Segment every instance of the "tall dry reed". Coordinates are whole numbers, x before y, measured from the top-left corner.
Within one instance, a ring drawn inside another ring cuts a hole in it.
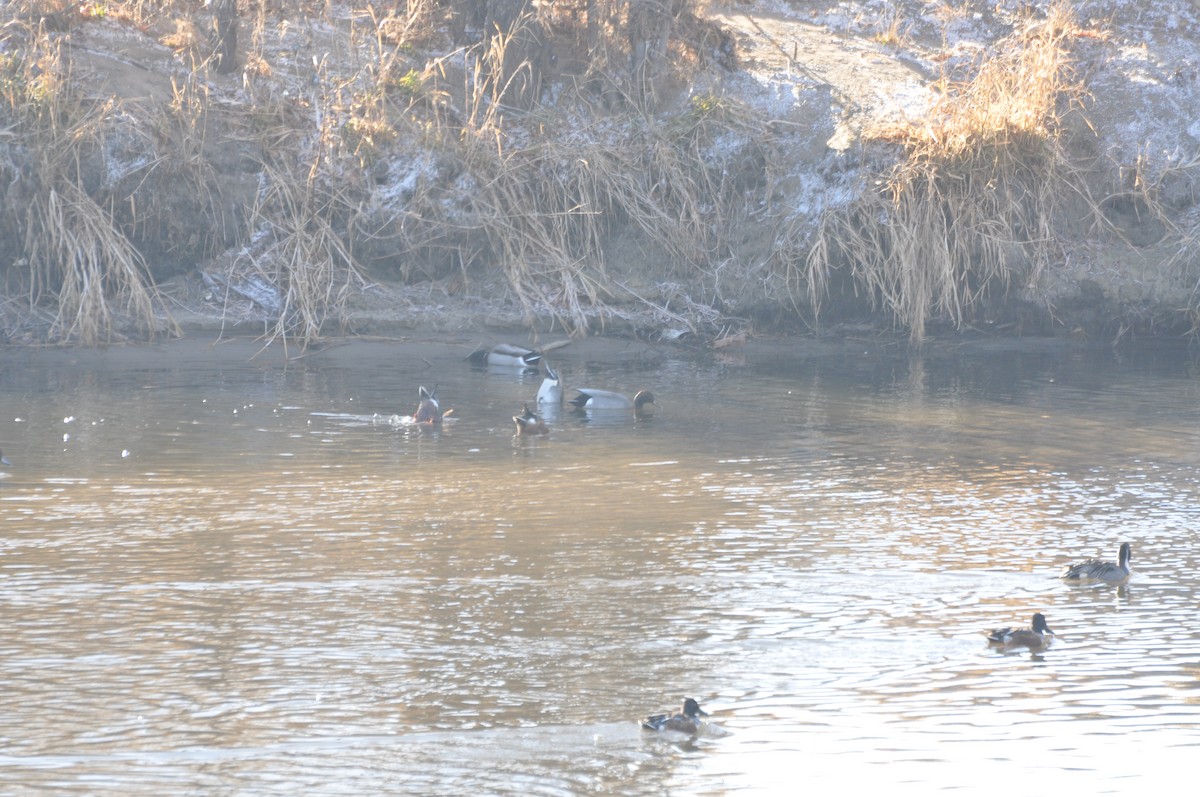
[[[9,51],[0,58],[0,119],[5,119],[23,145],[12,168],[20,175],[6,195],[5,219],[21,249],[19,273],[7,273],[9,285],[22,285],[31,309],[50,299],[54,305],[55,315],[50,334],[54,339],[91,345],[107,341],[113,336],[115,314],[125,314],[151,335],[158,326],[154,309],[155,289],[143,259],[115,222],[111,208],[100,206],[85,189],[81,164],[102,146],[117,110],[115,100],[99,101],[84,96],[71,78],[71,62],[62,42],[37,29],[25,47]]]

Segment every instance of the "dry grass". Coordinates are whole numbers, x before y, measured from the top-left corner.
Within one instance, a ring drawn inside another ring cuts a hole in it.
[[[514,138],[504,116],[512,112],[505,99],[530,66],[514,61],[507,49],[520,31],[494,34],[488,41],[453,58],[468,66],[459,74],[444,64],[425,71],[408,95],[425,100],[408,104],[406,121],[431,151],[453,156],[461,177],[451,186],[437,179],[423,180],[407,202],[405,218],[391,233],[394,245],[413,262],[442,263],[465,272],[471,264],[499,265],[528,317],[549,311],[570,333],[584,333],[619,289],[606,277],[604,252],[611,233],[631,224],[642,232],[647,247],[664,255],[664,275],[673,267],[704,269],[729,251],[728,235],[744,211],[745,171],[760,172],[767,155],[761,149],[724,158],[713,152],[724,138],[760,142],[769,140],[764,120],[732,100],[709,96],[695,98],[690,111],[665,124],[640,115],[604,118],[602,131],[579,124],[594,113],[580,95],[563,95],[557,104],[568,113],[536,115],[540,135],[531,143]]]
[[[8,121],[11,130],[27,145],[20,165],[9,164],[19,175],[19,186],[7,192],[3,216],[22,252],[18,264],[6,272],[8,287],[25,291],[31,309],[52,297],[56,310],[50,333],[51,338],[90,345],[108,341],[114,333],[114,312],[126,313],[150,335],[158,327],[154,313],[155,290],[144,261],[114,221],[112,209],[100,205],[85,191],[81,163],[88,153],[101,146],[111,132],[107,121],[115,115],[115,102],[96,102],[80,95],[70,79],[70,62],[59,42],[39,32],[30,47],[0,59],[0,118]]]
[[[1069,6],[1058,2],[1040,19],[1031,18],[963,83],[944,78],[938,86],[942,98],[924,119],[869,130],[866,140],[899,146],[903,157],[876,186],[845,207],[826,216],[804,268],[792,274],[806,287],[813,310],[818,313],[834,273],[847,267],[856,285],[891,313],[916,342],[922,340],[929,320],[940,317],[961,325],[981,297],[993,290],[1006,290],[1017,280],[1030,285],[1058,256],[1063,220],[1084,218],[1086,223],[1100,224],[1101,212],[1089,197],[1087,170],[1069,154],[1067,115],[1079,109],[1084,90],[1071,59],[1071,39],[1081,31]]]
[[[687,113],[666,125],[651,118],[645,93],[628,91],[634,41],[676,24],[661,8],[637,18],[624,0],[534,5],[534,12],[488,34],[481,43],[436,60],[413,56],[414,48],[447,38],[441,25],[450,6],[462,18],[478,9],[472,3],[419,0],[384,15],[369,4],[358,8],[347,38],[313,44],[311,37],[344,24],[322,4],[302,0],[242,7],[239,59],[244,77],[235,101],[227,78],[222,101],[208,96],[212,78],[210,11],[193,0],[145,0],[87,5],[23,0],[32,31],[48,13],[68,15],[71,26],[103,18],[133,25],[173,49],[191,73],[175,78],[172,102],[148,115],[146,151],[157,153],[141,180],[176,186],[191,204],[144,203],[134,186],[88,195],[76,170],[87,149],[104,146],[108,105],[88,104],[76,94],[65,58],[45,35],[10,68],[1,130],[12,120],[16,137],[38,142],[36,176],[0,223],[19,230],[28,271],[7,280],[27,291],[31,302],[57,301],[56,336],[92,344],[111,336],[116,312],[129,312],[152,329],[155,291],[136,243],[138,233],[193,252],[230,237],[175,222],[171,209],[185,206],[223,232],[236,223],[245,246],[234,267],[277,288],[278,302],[267,299],[268,336],[308,344],[345,313],[347,300],[360,283],[361,248],[378,243],[411,279],[446,275],[445,267],[501,269],[528,314],[548,309],[572,332],[584,332],[616,289],[605,275],[604,252],[611,233],[629,224],[640,230],[647,250],[662,253],[663,269],[706,270],[729,257],[729,236],[745,212],[746,173],[761,171],[766,140],[765,122],[737,103],[716,97],[699,97]],[[243,219],[221,217],[227,206],[211,157],[213,130],[236,135],[257,163],[258,197]],[[549,31],[589,44],[578,87],[565,89],[555,110],[537,108],[543,64],[531,59]],[[420,151],[437,163],[436,174],[419,183],[384,223],[372,214],[372,171]],[[307,29],[308,42],[291,33],[324,14],[324,24]],[[743,142],[735,156],[721,155],[727,138]],[[669,5],[672,14],[691,13],[687,0]],[[599,118],[606,129],[588,129],[579,120]],[[642,70],[658,69],[648,54]],[[589,107],[598,95],[606,108]]]

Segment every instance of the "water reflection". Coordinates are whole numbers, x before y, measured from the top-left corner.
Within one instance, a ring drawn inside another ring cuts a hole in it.
[[[884,350],[748,355],[739,366],[655,355],[616,362],[556,352],[556,365],[570,384],[654,384],[659,408],[652,421],[594,424],[563,411],[544,440],[514,439],[511,417],[537,390],[539,375],[468,368],[452,348],[406,359],[382,345],[350,359],[333,352],[287,367],[235,358],[164,356],[161,363],[5,353],[0,442],[13,463],[0,487],[0,666],[7,675],[0,720],[0,781],[9,793],[160,793],[189,788],[247,793],[718,793],[787,790],[800,763],[810,781],[918,791],[970,786],[1001,770],[1019,790],[1068,770],[1098,790],[1153,786],[1152,759],[1175,763],[1197,742],[1197,555],[1192,532],[1200,486],[1200,389],[1187,352],[1113,361],[1108,352],[1011,350],[966,357],[900,355]],[[681,748],[642,736],[636,718],[694,694],[727,733]],[[1055,578],[1064,563],[1111,552],[1122,539],[1135,543],[1135,575],[1128,587],[1071,587]],[[988,650],[982,630],[1027,620],[1042,610],[1062,639],[1034,657]],[[434,384],[455,421],[435,431],[404,424],[417,384]]]

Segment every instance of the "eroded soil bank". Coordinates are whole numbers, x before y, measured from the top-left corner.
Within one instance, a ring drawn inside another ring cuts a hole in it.
[[[72,175],[158,286],[151,310],[114,307],[95,342],[184,334],[200,340],[247,335],[303,344],[348,336],[471,341],[604,337],[721,352],[784,336],[903,339],[910,335],[878,294],[860,284],[851,260],[826,284],[819,316],[802,269],[824,220],[878,182],[896,151],[864,145],[863,130],[930,112],[947,75],[965,74],[1044,7],[972,2],[954,8],[905,3],[769,1],[696,4],[660,83],[652,116],[565,101],[582,67],[561,41],[540,74],[544,113],[483,102],[461,86],[474,62],[442,29],[419,41],[380,46],[385,25],[367,6],[332,3],[304,14],[244,20],[240,72],[193,59],[213,20],[212,8],[183,6],[135,24],[115,16],[57,17],[63,27],[11,25],[0,56],[38,42],[67,57],[72,82],[88,97],[114,103]],[[1067,234],[1051,267],[1030,268],[1017,251],[1010,279],[986,292],[959,318],[935,313],[921,326],[931,340],[988,336],[1056,336],[1108,345],[1137,337],[1183,338],[1193,330],[1200,273],[1197,251],[1200,78],[1194,61],[1200,28],[1193,3],[1076,3],[1080,29],[1069,42],[1088,97],[1075,109],[1079,156],[1095,173],[1097,220]],[[575,166],[623,152],[633,141],[659,153],[649,162],[664,178],[629,192],[640,203],[591,209],[572,197],[558,198],[578,218],[602,219],[542,248],[558,206],[513,205],[486,221],[477,196],[513,175],[495,169],[562,170],[577,188],[590,177]],[[7,343],[89,342],[75,330],[84,314],[28,301],[40,285],[29,230],[8,222],[3,251],[7,297],[0,306],[0,334]],[[20,190],[39,169],[33,143],[0,130],[9,206],[42,207]],[[490,134],[487,147],[450,151],[412,125],[457,122],[488,106],[504,112],[472,131]],[[668,190],[666,177],[700,180],[697,194]],[[498,240],[494,231],[513,220],[527,226],[519,239]],[[383,67],[400,71],[383,90]],[[335,215],[310,210],[338,204]]]

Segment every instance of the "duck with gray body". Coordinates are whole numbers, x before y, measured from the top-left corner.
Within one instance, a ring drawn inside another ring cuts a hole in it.
[[[647,390],[639,390],[632,399],[623,394],[611,391],[587,388],[578,388],[578,394],[570,403],[578,409],[587,411],[596,410],[633,410],[638,417],[645,417],[650,415],[655,404],[654,395]]]
[[[508,343],[500,343],[491,348],[480,348],[467,357],[472,363],[482,365],[528,369],[536,369],[543,356],[540,351]]]
[[[1098,582],[1112,584],[1121,584],[1127,581],[1130,575],[1131,545],[1126,542],[1120,545],[1117,563],[1098,559],[1091,559],[1066,567],[1060,576],[1062,580],[1073,583],[1081,583]]]

